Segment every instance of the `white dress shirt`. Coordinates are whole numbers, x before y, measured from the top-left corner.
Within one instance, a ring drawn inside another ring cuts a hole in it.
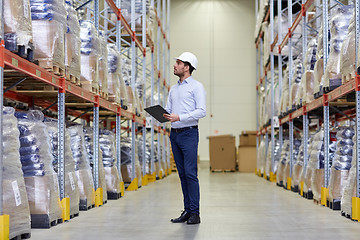
[[[180,79],[176,85],[172,86],[169,92],[167,104],[165,108],[167,112],[179,115],[180,121],[174,122],[171,123],[172,128],[181,128],[198,125],[198,120],[206,116],[206,93],[204,88],[202,84],[190,76],[181,83]]]

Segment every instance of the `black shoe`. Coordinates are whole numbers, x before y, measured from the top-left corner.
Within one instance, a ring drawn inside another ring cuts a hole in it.
[[[185,211],[184,210],[179,218],[171,219],[171,222],[176,223],[181,223],[185,222],[190,218],[191,214],[189,212]]]
[[[200,217],[199,214],[193,213],[191,213],[191,215],[189,219],[187,220],[187,224],[198,224],[202,221],[200,221]]]

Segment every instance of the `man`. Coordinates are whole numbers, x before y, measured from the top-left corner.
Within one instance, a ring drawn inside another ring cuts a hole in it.
[[[196,56],[189,52],[184,52],[177,58],[174,67],[174,75],[179,77],[178,83],[170,88],[166,109],[169,114],[164,114],[164,117],[171,121],[171,130],[170,139],[175,161],[177,167],[182,189],[184,201],[184,210],[180,217],[170,220],[174,223],[187,222],[187,224],[200,224],[199,208],[200,194],[199,187],[197,162],[199,134],[198,131],[198,120],[206,116],[206,93],[201,83],[192,78],[191,73],[197,68],[198,62]]]

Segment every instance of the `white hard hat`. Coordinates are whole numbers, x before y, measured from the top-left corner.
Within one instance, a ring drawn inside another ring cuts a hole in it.
[[[178,60],[179,60],[183,62],[187,62],[191,64],[192,67],[194,67],[194,69],[197,69],[198,61],[195,55],[189,52],[185,52],[180,55],[180,56],[175,59]]]

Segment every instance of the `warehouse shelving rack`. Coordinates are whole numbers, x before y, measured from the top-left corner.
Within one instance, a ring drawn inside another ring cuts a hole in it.
[[[274,154],[275,122],[276,118],[279,117],[279,125],[278,135],[281,143],[285,131],[284,127],[287,126],[290,140],[290,152],[292,152],[293,144],[293,139],[294,123],[302,127],[304,143],[308,142],[309,134],[309,119],[311,115],[323,121],[324,129],[325,168],[324,181],[324,185],[321,190],[321,204],[326,206],[326,198],[328,194],[328,188],[330,176],[329,151],[330,131],[330,116],[337,114],[334,118],[336,120],[342,117],[346,119],[355,118],[357,138],[356,147],[357,154],[355,158],[356,164],[356,197],[352,199],[352,220],[360,220],[360,109],[360,76],[356,73],[354,78],[334,90],[324,94],[320,97],[308,103],[304,103],[301,107],[287,112],[279,116],[274,116],[274,74],[275,70],[274,61],[274,52],[278,50],[279,84],[282,82],[283,59],[280,53],[287,44],[289,51],[287,60],[289,63],[289,83],[291,87],[292,66],[291,61],[293,60],[292,53],[294,46],[292,39],[293,33],[298,25],[302,24],[302,52],[304,56],[306,50],[308,38],[314,30],[318,29],[320,25],[320,20],[326,24],[329,18],[328,13],[332,6],[339,4],[343,4],[339,1],[317,0],[301,0],[301,9],[294,20],[292,20],[292,9],[295,4],[299,4],[300,1],[287,1],[287,8],[282,8],[280,5],[286,1],[277,1],[278,17],[282,14],[285,9],[288,13],[289,21],[288,31],[285,36],[276,36],[274,39],[274,28],[273,24],[274,16],[274,0],[269,0],[269,7],[264,15],[263,22],[270,20],[271,45],[270,50],[269,63],[263,67],[263,30],[259,32],[255,42],[256,48],[257,103],[259,106],[259,92],[261,88],[266,88],[268,73],[271,73],[270,81],[271,91],[271,110],[270,123],[260,126],[259,120],[257,120],[258,137],[257,142],[257,149],[259,145],[259,139],[262,135],[268,140],[269,130],[271,135],[272,148],[265,151],[270,151],[271,157],[272,169],[274,169]],[[355,110],[338,109],[332,106],[339,105],[334,102],[339,98],[355,93],[355,103],[349,103],[350,107],[355,105]],[[358,53],[360,26],[360,0],[355,0],[356,43],[355,47],[356,51],[356,61],[355,66],[358,66]],[[307,26],[307,12],[314,3],[315,9],[315,16],[312,21],[316,21],[316,29]],[[324,63],[324,71],[327,63],[328,53],[328,40],[325,36],[323,39]],[[293,163],[292,154],[290,154],[290,177],[285,185],[289,190],[291,187],[291,174]],[[323,30],[323,35],[327,36],[328,32],[328,26],[324,23]],[[268,179],[272,181],[276,181],[276,177],[272,171]],[[256,169],[256,174],[266,177],[266,173]],[[304,156],[307,156],[307,144],[304,144]],[[309,158],[304,158],[304,167],[305,169]],[[279,22],[278,33],[281,33],[281,25]],[[300,192],[302,193],[303,183],[300,183]],[[275,49],[276,43],[279,43],[278,49]],[[259,110],[257,110],[257,119],[259,119]],[[356,109],[356,114],[352,114]],[[258,2],[255,7],[258,8]]]
[[[121,177],[121,151],[120,147],[121,125],[121,119],[131,121],[132,147],[132,162],[133,168],[132,179],[135,179],[134,157],[135,153],[135,136],[137,126],[142,127],[142,133],[144,141],[146,137],[146,118],[124,109],[119,105],[110,102],[96,94],[86,91],[80,87],[68,81],[63,77],[58,76],[32,63],[5,49],[4,41],[0,43],[0,84],[3,89],[5,80],[7,88],[0,92],[0,106],[2,106],[4,97],[13,100],[27,104],[31,107],[37,106],[47,110],[58,111],[59,147],[59,174],[60,198],[62,202],[66,202],[64,187],[64,151],[65,122],[67,115],[75,116],[74,120],[81,118],[93,122],[94,138],[94,169],[96,193],[99,193],[98,184],[99,130],[100,119],[103,114],[107,116],[114,115],[116,120],[116,149],[118,170]],[[138,34],[135,30],[135,18],[129,24],[121,14],[121,0],[95,0],[91,1],[75,0],[79,8],[85,8],[89,10],[88,18],[92,19],[98,31],[102,27],[99,22],[102,16],[99,7],[100,1],[104,2],[106,9],[113,12],[117,17],[115,31],[110,32],[106,35],[114,34],[119,52],[123,53],[121,49],[126,37],[121,36],[122,28],[130,37],[130,42],[132,66],[132,85],[135,86],[135,75],[138,70],[137,61],[142,62],[144,85],[147,78],[151,83],[151,103],[153,104],[155,84],[163,88],[163,98],[164,102],[169,89],[170,67],[170,45],[168,37],[170,33],[170,0],[151,1],[152,6],[157,5],[157,13],[164,15],[162,20],[156,15],[158,30],[162,35],[157,39],[158,43],[157,48],[161,48],[160,41],[163,47],[162,56],[158,50],[158,69],[154,63],[154,50],[156,46],[146,32],[146,11],[143,11],[142,32]],[[157,132],[160,146],[160,136],[163,136],[164,155],[169,163],[169,155],[165,156],[165,146],[169,148],[169,132],[165,125],[159,126],[152,121],[151,128],[151,137],[153,143],[155,131]],[[42,85],[46,89],[50,88],[50,91],[44,90],[39,95],[39,91],[28,91],[20,93],[10,89],[30,81]],[[4,215],[2,197],[0,197],[0,239],[5,239],[8,232],[9,216]],[[2,146],[2,111],[0,111],[0,156],[3,151]],[[151,172],[154,173],[154,152],[152,144],[151,155]],[[84,111],[71,109],[75,106],[92,106]],[[3,196],[2,179],[2,172],[0,171],[0,196]],[[151,51],[151,64],[146,63],[146,54]],[[137,184],[131,184],[128,189],[137,190]],[[135,10],[135,1],[131,0],[132,14]],[[99,194],[97,194],[97,205],[102,205]],[[146,9],[146,0],[142,0],[142,8]],[[160,69],[160,58],[163,58],[162,73]],[[144,107],[146,103],[146,89],[144,89]],[[0,0],[0,9],[2,14],[3,0]],[[3,166],[2,157],[0,158],[0,170]],[[141,56],[135,56],[138,49]],[[155,83],[155,73],[159,77]],[[89,114],[92,109],[92,120]],[[144,151],[146,146],[143,140]],[[143,185],[147,183],[146,177]],[[11,81],[6,80],[11,76]],[[3,36],[3,25],[1,35]],[[109,42],[113,41],[108,37]],[[145,174],[145,165],[143,171]],[[162,12],[160,7],[162,4]]]

